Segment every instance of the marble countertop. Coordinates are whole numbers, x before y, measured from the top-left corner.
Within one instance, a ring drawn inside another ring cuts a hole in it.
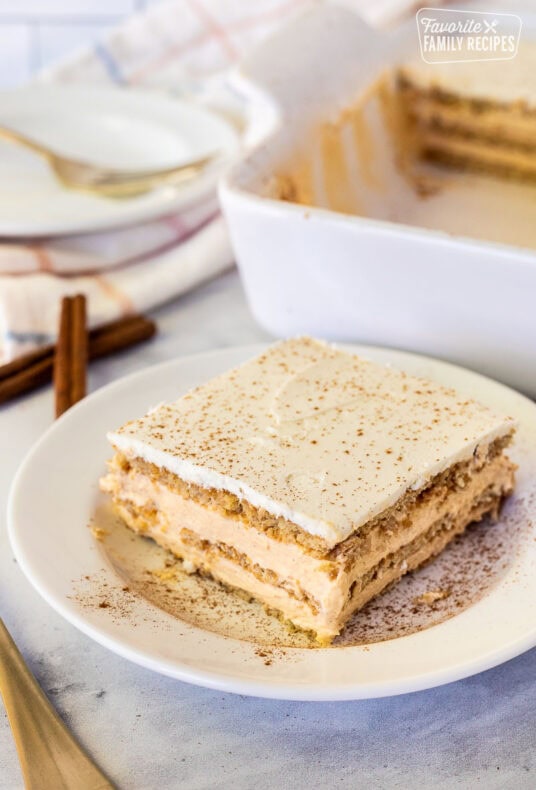
[[[52,420],[52,396],[50,388],[0,409],[0,497],[2,501],[0,539],[0,613],[43,688],[76,735],[119,788],[126,790],[229,788],[233,790],[325,787],[410,788],[534,788],[536,784],[536,649],[497,668],[460,682],[427,691],[391,698],[347,703],[293,703],[242,697],[190,686],[142,669],[109,652],[74,629],[45,604],[22,575],[11,554],[5,530],[5,504],[9,486],[19,461]],[[137,369],[179,355],[268,339],[248,312],[236,273],[230,273],[158,311],[159,337],[148,345],[91,365],[90,390]],[[14,790],[23,786],[16,753],[3,708],[0,717],[0,790]]]

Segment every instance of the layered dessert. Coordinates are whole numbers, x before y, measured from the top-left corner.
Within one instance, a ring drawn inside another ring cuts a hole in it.
[[[324,207],[342,213],[413,223],[420,212],[414,208],[413,198],[434,195],[447,183],[452,193],[453,180],[443,181],[443,176],[451,171],[467,171],[493,176],[502,181],[527,182],[516,185],[531,189],[536,178],[536,83],[532,76],[536,71],[536,44],[525,40],[512,60],[435,63],[426,63],[419,57],[397,66],[386,68],[343,109],[338,107],[300,137],[300,143],[264,187],[267,196],[303,205]],[[533,193],[504,192],[504,199],[517,202],[511,211],[520,213],[518,201],[533,203]],[[459,225],[442,217],[438,227],[449,232],[460,233]],[[518,235],[503,232],[499,240],[511,243]],[[462,190],[452,194],[463,200],[467,199]],[[430,169],[429,162],[442,167]],[[527,235],[533,246],[530,228]]]
[[[252,597],[296,627],[313,632],[321,644],[328,644],[342,629],[351,615],[392,583],[436,555],[472,522],[498,514],[501,503],[514,487],[514,465],[503,452],[514,432],[513,421],[443,386],[370,361],[307,337],[280,342],[259,356],[108,434],[115,453],[100,486],[111,495],[116,510],[131,529],[151,538],[183,560],[186,570],[201,572]]]
[[[441,63],[427,64],[420,60],[400,68],[398,72],[398,84],[403,106],[409,117],[418,151],[424,158],[448,165],[486,172],[501,176],[536,178],[536,86],[532,75],[536,72],[536,46],[524,43],[513,61],[499,61],[464,63]]]

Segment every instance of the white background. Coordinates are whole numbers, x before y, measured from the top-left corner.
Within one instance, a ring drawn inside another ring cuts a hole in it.
[[[0,0],[0,87],[12,87],[28,79],[38,70],[98,38],[127,17],[161,0]]]

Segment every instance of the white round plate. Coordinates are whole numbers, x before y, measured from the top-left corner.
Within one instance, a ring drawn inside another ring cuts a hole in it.
[[[0,237],[56,235],[89,232],[125,226],[174,213],[200,199],[214,188],[222,168],[238,150],[238,134],[222,117],[202,108],[162,93],[107,87],[41,85],[0,93],[0,124],[14,128],[68,156],[114,167],[144,169],[167,167],[218,151],[218,159],[200,175],[183,184],[163,186],[143,195],[121,200],[95,196],[63,187],[43,159],[19,146],[0,140]]]
[[[109,649],[143,666],[187,682],[231,692],[282,699],[313,700],[357,699],[404,693],[450,682],[499,664],[536,645],[536,621],[533,602],[536,598],[536,543],[529,518],[536,503],[536,405],[513,391],[481,376],[442,362],[392,350],[352,346],[360,354],[448,384],[519,420],[518,436],[511,454],[519,465],[517,487],[512,506],[526,513],[527,530],[503,576],[477,603],[442,623],[409,636],[359,647],[320,649],[285,649],[276,661],[262,661],[257,645],[197,628],[172,616],[140,596],[129,603],[129,617],[115,617],[108,608],[88,607],[72,587],[76,580],[99,578],[109,594],[120,593],[124,582],[115,572],[87,527],[98,495],[98,481],[110,452],[105,433],[163,400],[172,400],[196,385],[261,351],[260,347],[236,348],[176,360],[145,370],[109,385],[88,397],[54,423],[25,459],[13,483],[8,506],[9,531],[13,549],[21,568],[42,596],[73,625]]]

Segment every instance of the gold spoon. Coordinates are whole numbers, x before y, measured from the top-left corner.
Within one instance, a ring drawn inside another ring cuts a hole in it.
[[[115,198],[127,198],[142,194],[163,183],[177,184],[191,178],[203,169],[216,157],[214,153],[192,161],[170,167],[151,170],[130,171],[104,167],[62,156],[46,146],[9,127],[0,126],[0,138],[22,146],[45,158],[52,170],[63,185],[69,188],[86,191],[103,196]]]
[[[1,619],[0,620],[0,690],[14,737],[27,790],[115,790],[113,786],[76,742],[50,703],[30,671]]]

